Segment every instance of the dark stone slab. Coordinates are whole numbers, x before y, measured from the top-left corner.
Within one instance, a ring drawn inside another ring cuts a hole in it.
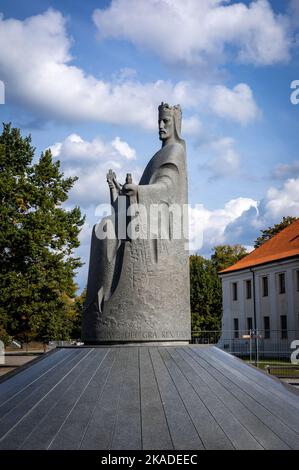
[[[148,348],[140,348],[140,371],[141,403],[142,437],[142,447],[147,450],[154,449],[173,449],[174,447],[169,430],[164,408],[161,399]]]
[[[0,398],[0,410],[6,401],[11,399],[12,397],[16,395],[27,386],[35,381],[40,379],[44,374],[49,373],[52,367],[56,367],[60,360],[63,360],[65,357],[65,351],[63,350],[57,349],[52,353],[42,357],[38,363],[34,363],[34,368],[31,363],[24,371],[23,367],[14,372],[13,376],[5,377],[1,377]],[[68,354],[71,354],[71,349]]]
[[[233,445],[208,409],[200,398],[196,391],[192,386],[172,356],[170,351],[165,348],[160,348],[160,352],[165,364],[175,383],[178,391],[187,409],[205,449],[220,449],[218,450],[234,449]]]
[[[176,449],[299,449],[299,395],[269,376],[214,347],[182,346],[156,346],[143,346],[63,348],[56,351],[4,381],[0,385],[0,449]]]
[[[44,410],[47,410],[47,401],[50,391],[60,385],[62,381],[67,375],[70,369],[74,366],[80,357],[88,353],[88,351],[74,351],[71,356],[67,356],[66,360],[61,363],[50,375],[46,377],[32,390],[28,391],[28,394],[21,397],[19,402],[13,400],[13,404],[0,421],[0,449],[5,448],[3,449],[17,448],[18,443],[15,442],[15,437],[18,427],[22,426],[24,419],[28,418],[30,414],[35,413],[38,406],[42,405]]]
[[[288,395],[289,391],[285,388],[285,393],[281,393],[280,396],[277,396],[276,383],[275,379],[272,379],[273,386],[269,383],[268,387],[260,385],[258,378],[264,375],[263,373],[258,371],[256,372],[257,376],[255,381],[254,381],[246,375],[246,370],[251,367],[244,364],[245,369],[243,369],[243,363],[241,369],[235,369],[236,362],[227,362],[227,358],[218,355],[220,362],[220,357],[222,361],[221,364],[225,372],[225,374],[245,392],[249,394],[256,402],[260,404],[292,429],[294,432],[299,433],[299,410],[294,401],[290,401]],[[288,406],[285,406],[285,402],[287,397]]]
[[[256,374],[256,368],[252,366],[247,368],[247,364],[238,358],[233,356],[228,355],[220,349],[214,347],[209,350],[209,355],[211,359],[213,358],[222,363],[227,363],[232,370],[237,370],[241,372],[244,377],[248,377],[252,382],[257,384],[267,390],[269,386],[274,394],[284,399],[287,395],[290,403],[298,409],[298,400],[294,393],[294,389],[290,389],[283,384],[283,382],[268,374],[264,373]],[[229,356],[229,362],[227,362],[227,356]]]
[[[206,364],[202,363],[209,371],[211,375],[217,379],[229,392],[233,396],[235,397],[253,413],[277,436],[287,445],[294,449],[299,449],[299,442],[298,438],[291,428],[286,425],[278,418],[272,414],[249,395],[241,388],[229,379],[229,377],[223,373],[223,369],[218,362],[212,359],[212,354],[205,355],[203,350],[201,356],[206,362]],[[273,382],[272,378],[270,382]]]
[[[183,348],[181,349],[176,348],[176,350],[172,352],[178,365],[184,372],[190,383],[205,405],[224,431],[236,449],[261,449],[263,448],[259,442],[251,435],[240,420],[232,414],[228,407],[219,399],[215,393],[204,381],[199,373],[199,369],[196,362]]]
[[[203,449],[203,445],[195,426],[183,401],[179,394],[176,385],[163,361],[157,348],[151,348],[150,353],[151,359],[155,373],[155,377],[157,382],[162,403],[164,404],[165,415],[167,420],[173,444],[175,449]]]
[[[63,390],[58,390],[58,397],[52,397],[52,406],[48,406],[48,411],[44,413],[41,420],[31,432],[25,434],[26,438],[22,446],[23,449],[41,449],[39,448],[47,449],[51,444],[54,438],[58,432],[72,412],[87,386],[96,372],[99,365],[105,355],[105,349],[98,353],[91,349],[78,363],[73,372],[68,376],[63,385]]]
[[[116,358],[117,349],[111,350],[105,350],[105,354],[102,359],[100,352],[98,354],[99,359],[97,368],[94,373],[91,379],[87,384],[77,403],[75,405],[65,421],[61,425],[59,430],[52,438],[47,448],[60,450],[67,449],[79,449],[92,416],[98,400],[101,398],[104,387],[110,374]],[[99,349],[95,351],[101,351]]]
[[[87,450],[90,449],[97,449],[101,450],[110,449],[112,445],[118,412],[119,403],[121,394],[123,388],[123,384],[129,353],[128,349],[124,348],[125,349],[117,349],[116,358],[103,389],[100,399],[96,403],[92,416],[85,432],[80,448]]]
[[[287,450],[291,448],[275,434],[260,418],[260,417],[253,413],[250,407],[244,406],[244,403],[240,401],[238,397],[233,394],[232,387],[226,385],[226,388],[215,374],[213,374],[213,367],[200,358],[197,354],[192,351],[191,353],[198,365],[198,372],[204,381],[232,413],[235,417],[241,421],[243,425],[253,437],[254,436],[263,447],[268,450],[278,449],[283,450]]]
[[[134,348],[128,350],[128,357],[122,388],[122,392],[120,396],[117,416],[111,449],[142,449],[141,428],[140,397],[140,382],[139,359],[139,352],[138,348]]]

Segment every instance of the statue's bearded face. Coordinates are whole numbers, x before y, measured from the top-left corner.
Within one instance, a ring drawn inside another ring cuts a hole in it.
[[[158,120],[159,130],[159,136],[160,140],[165,141],[172,137],[174,134],[174,122],[172,114],[168,113],[161,113],[159,116],[159,122]]]

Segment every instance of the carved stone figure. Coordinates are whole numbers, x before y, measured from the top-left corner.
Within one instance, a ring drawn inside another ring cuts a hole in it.
[[[187,221],[187,175],[185,142],[180,138],[181,124],[181,110],[179,105],[173,107],[163,103],[159,107],[159,137],[162,142],[162,147],[152,158],[146,167],[138,185],[132,182],[132,178],[129,173],[123,186],[118,183],[115,173],[111,169],[107,175],[113,216],[104,218],[93,228],[86,301],[83,309],[82,339],[87,344],[110,342],[189,341],[191,336],[190,327],[190,300]],[[119,222],[125,219],[125,231]]]

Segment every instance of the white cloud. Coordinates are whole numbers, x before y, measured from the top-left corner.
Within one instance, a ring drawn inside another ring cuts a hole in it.
[[[71,42],[66,32],[65,18],[57,11],[49,10],[43,14],[30,17],[23,21],[12,19],[4,20],[0,18],[0,66],[2,78],[6,81],[8,94],[37,112],[43,113],[49,118],[54,117],[72,121],[77,120],[92,120],[113,123],[138,124],[146,128],[152,128],[156,120],[156,113],[157,105],[163,99],[175,100],[175,91],[173,86],[170,82],[160,81],[142,84],[129,78],[112,82],[97,79],[90,75],[85,74],[83,70],[71,64],[70,46]]]
[[[190,250],[208,256],[217,244],[232,244],[239,243],[251,249],[254,241],[258,236],[260,230],[280,221],[286,215],[299,216],[299,179],[288,179],[280,188],[270,188],[263,199],[257,201],[251,198],[240,197],[226,202],[222,207],[211,210],[199,203],[194,207],[190,207],[189,214],[189,220]],[[87,220],[80,237],[81,241],[80,254],[85,262],[88,261],[90,241],[92,226],[96,221],[94,215],[94,206],[90,206],[87,210]],[[99,171],[92,184],[99,186],[100,179],[104,183],[104,174],[102,169],[102,176]],[[82,286],[87,275],[87,264],[79,276]],[[83,183],[83,189],[88,186],[90,193],[94,189],[89,180]],[[107,194],[106,184],[102,185]],[[85,181],[85,174],[81,178]]]
[[[130,0],[130,7],[126,0],[112,0],[109,7],[95,10],[93,16],[100,38],[127,39],[137,46],[150,49],[159,55],[164,61],[192,64],[201,64],[208,60],[222,62],[234,53],[224,54],[231,45],[236,52],[237,60],[258,65],[266,65],[289,60],[289,53],[290,41],[288,32],[289,24],[286,18],[281,15],[276,15],[267,0],[261,0],[251,1],[248,6],[241,2],[232,4],[226,0],[174,0]]]
[[[80,243],[81,245],[85,245],[90,243],[92,229],[92,225],[91,225],[86,221],[82,227],[80,233],[79,237]]]
[[[190,242],[189,247],[190,251],[202,253],[204,256],[208,256],[215,245],[230,242],[226,234],[226,228],[232,222],[236,220],[249,209],[253,208],[255,212],[257,203],[254,199],[240,197],[225,203],[223,207],[215,210],[209,210],[202,204],[190,208],[189,213],[189,228]],[[94,206],[85,209],[86,217],[86,221],[80,233],[80,246],[76,251],[76,255],[80,256],[85,265],[79,270],[76,281],[82,288],[86,285],[88,273],[88,267],[92,229],[93,225],[98,221],[95,215]]]
[[[109,142],[105,142],[99,136],[87,142],[79,134],[71,134],[62,141],[56,143],[49,147],[55,157],[59,159],[65,176],[73,176],[78,175],[79,179],[71,190],[68,205],[80,205],[87,216],[85,224],[82,229],[80,236],[81,245],[77,252],[86,264],[79,272],[77,279],[80,285],[84,286],[87,278],[88,260],[92,227],[97,221],[95,209],[98,204],[109,202],[109,190],[106,181],[107,168],[111,168],[116,171],[119,181],[124,183],[126,172],[132,172],[134,181],[138,182],[141,175],[141,170],[131,158],[135,151],[128,143],[123,141],[118,137]],[[225,230],[230,223],[236,220],[245,212],[252,207],[256,207],[257,203],[254,199],[240,197],[225,203],[222,208],[210,210],[200,204],[190,208],[190,249],[194,251],[199,250],[207,254],[215,245],[226,242]],[[214,143],[215,147],[220,146],[225,144]]]
[[[113,169],[117,174],[118,179],[121,183],[125,181],[126,172],[131,172],[135,181],[139,179],[141,172],[137,165],[133,161],[136,155],[135,149],[131,148],[129,144],[117,137],[110,142],[104,142],[99,136],[90,141],[86,141],[76,134],[71,134],[65,138],[64,142],[58,142],[49,147],[55,157],[61,161],[61,166],[65,176],[78,176],[79,178],[70,192],[70,203],[87,207],[109,201],[109,190],[106,180],[106,175],[109,168]]]
[[[257,108],[250,89],[246,84],[239,84],[232,91],[224,86],[219,87],[207,86],[197,82],[185,81],[174,83],[170,81],[158,80],[154,82],[140,83],[129,69],[121,72],[121,77],[114,77],[111,82],[98,79],[91,75],[87,75],[82,69],[73,65],[70,51],[71,41],[67,33],[65,19],[59,11],[49,10],[42,14],[30,17],[23,21],[12,19],[5,20],[0,17],[0,63],[1,77],[7,85],[7,102],[14,100],[46,119],[58,119],[72,122],[77,121],[98,121],[119,124],[132,124],[148,129],[156,129],[157,113],[157,106],[162,100],[173,104],[180,103],[184,109],[197,113],[199,109],[207,109],[219,116],[232,119],[243,124],[252,121],[257,115]],[[200,120],[194,115],[185,119],[184,127],[186,133],[196,133],[200,131]]]
[[[202,205],[196,205],[196,207],[190,209],[190,219],[189,223],[190,229],[190,251],[199,251],[207,253],[216,245],[228,242],[227,241],[225,234],[226,227],[232,222],[237,219],[246,211],[252,207],[256,208],[258,202],[250,198],[239,197],[226,203],[223,208],[213,210],[209,210]]]
[[[299,178],[292,178],[285,181],[280,188],[270,187],[267,191],[264,198],[260,200],[256,208],[252,207],[244,211],[241,215],[226,226],[225,231],[225,238],[230,243],[252,244],[259,234],[259,231],[267,227],[280,222],[283,216],[292,216],[299,217]]]
[[[85,165],[92,161],[97,162],[101,160],[106,162],[108,158],[112,159],[122,157],[127,160],[136,159],[136,152],[127,142],[123,141],[117,136],[109,143],[105,142],[98,136],[90,141],[85,141],[77,134],[68,135],[63,142],[58,142],[49,147],[54,157],[62,157],[64,161],[80,162]]]
[[[209,171],[212,179],[217,178],[225,177],[234,176],[238,175],[240,166],[240,156],[234,147],[235,143],[234,139],[230,137],[224,137],[214,141],[205,146],[202,146],[203,151],[205,148],[207,152],[212,154],[212,157],[204,163],[199,165],[201,169]]]
[[[114,149],[122,156],[129,160],[135,159],[136,158],[136,154],[135,150],[128,145],[127,142],[123,141],[117,136],[112,142],[111,144]]]
[[[252,121],[258,116],[260,112],[253,98],[252,91],[248,85],[241,82],[232,89],[229,89],[221,85],[214,87],[211,96],[210,104],[211,110],[215,112],[215,114],[221,117],[239,122],[242,124],[246,124],[251,121]]]
[[[273,178],[279,179],[283,178],[284,179],[290,177],[299,176],[299,160],[296,160],[289,164],[280,164],[276,166],[272,174]]]
[[[298,0],[289,0],[289,7],[291,19],[292,21],[295,26],[298,26],[299,22],[299,4]]]
[[[276,219],[276,220],[280,219],[284,216],[299,216],[299,178],[290,178],[285,182],[283,186],[279,189],[272,187],[267,191],[265,205],[268,216],[272,220]]]
[[[202,130],[202,125],[201,121],[195,116],[193,116],[189,118],[184,118],[182,121],[182,134],[196,135],[197,136],[201,134]]]
[[[58,142],[54,144],[50,147],[53,156],[58,157],[62,157],[64,161],[80,161],[84,162],[84,164],[90,160],[95,160],[96,161],[105,157],[106,144],[99,138],[97,137],[90,142],[83,140],[79,135],[75,134],[71,134],[62,142]]]
[[[181,81],[176,84],[174,88],[174,94],[176,101],[180,103],[187,108],[192,110],[203,109],[221,118],[237,122],[243,125],[249,124],[260,116],[261,112],[256,103],[251,89],[246,83],[239,83],[231,89],[223,85],[207,85],[203,83],[197,83],[193,81]],[[189,122],[185,122],[186,130],[189,130],[189,126],[192,122],[191,131],[195,122],[197,128],[197,117],[192,117]]]
[[[5,86],[2,80],[0,80],[0,105],[5,103]]]
[[[233,220],[225,227],[224,238],[226,241],[226,243],[233,244],[241,244],[245,246],[252,245],[254,241],[257,237],[260,230],[266,226],[262,214],[262,203],[257,201],[255,206],[252,206],[242,212],[240,216]]]

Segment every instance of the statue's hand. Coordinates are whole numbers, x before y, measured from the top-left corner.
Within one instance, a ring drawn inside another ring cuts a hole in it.
[[[114,187],[113,179],[117,177],[116,176],[114,172],[113,172],[111,168],[108,173],[106,177],[109,187],[112,188],[112,184]]]
[[[118,193],[121,191],[122,185],[117,181],[115,172],[114,172],[110,169],[107,175],[107,182],[110,189],[115,191]]]
[[[117,188],[117,190],[119,194],[122,188],[122,185],[117,181],[116,176],[114,173],[113,182],[114,183],[116,190]]]
[[[115,187],[115,185],[113,181],[109,179],[107,179],[108,185],[110,189],[114,189]]]
[[[136,196],[137,194],[138,189],[138,185],[131,183],[127,184],[126,183],[123,187],[123,192],[128,196]]]

